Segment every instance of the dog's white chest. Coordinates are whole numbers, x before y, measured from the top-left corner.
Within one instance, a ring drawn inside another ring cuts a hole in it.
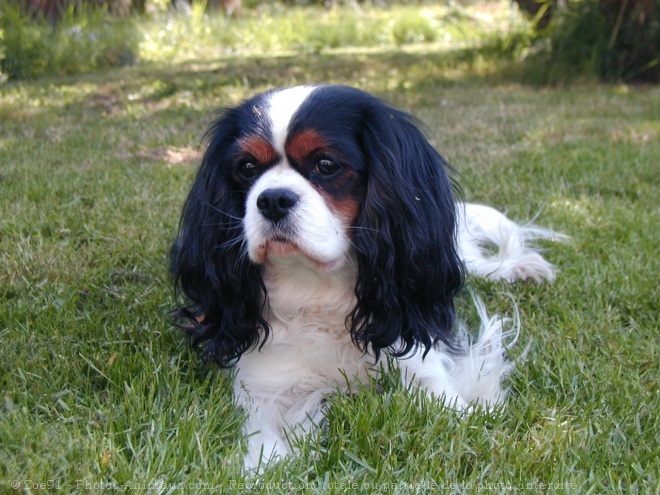
[[[354,304],[352,270],[338,271],[323,277],[299,264],[292,264],[269,273],[265,280],[270,300],[265,310],[271,329],[270,336],[263,346],[258,347],[243,355],[237,365],[236,393],[239,401],[276,402],[279,406],[296,408],[296,403],[317,399],[321,395],[346,387],[347,380],[362,380],[366,378],[370,357],[365,355],[353,343],[346,325],[346,318]]]

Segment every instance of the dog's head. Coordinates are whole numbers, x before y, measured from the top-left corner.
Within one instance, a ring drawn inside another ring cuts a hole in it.
[[[419,344],[428,349],[439,340],[445,341],[455,318],[453,299],[463,282],[463,269],[457,254],[455,204],[444,160],[429,143],[412,117],[357,89],[335,86],[303,86],[264,93],[224,112],[209,131],[203,161],[183,211],[179,235],[172,251],[172,269],[176,284],[192,303],[183,313],[194,321],[187,329],[222,366],[231,365],[241,354],[267,337],[270,328],[263,312],[268,296],[262,277],[263,271],[287,258],[295,258],[321,272],[331,272],[344,266],[348,259],[356,261],[355,305],[346,318],[347,329],[358,346],[377,354],[382,348],[395,355],[403,355]]]

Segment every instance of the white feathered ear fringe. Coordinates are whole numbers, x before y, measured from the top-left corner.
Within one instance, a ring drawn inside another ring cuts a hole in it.
[[[473,299],[480,322],[478,333],[469,331],[463,322],[458,325],[456,342],[451,350],[440,343],[424,356],[423,349],[418,348],[416,352],[397,361],[397,366],[401,368],[403,381],[406,386],[418,387],[451,408],[470,411],[481,406],[492,408],[504,400],[507,389],[502,385],[517,363],[508,359],[508,351],[516,344],[520,331],[518,312],[514,303],[514,318],[489,316],[482,301],[473,294]]]
[[[515,362],[508,357],[509,350],[516,345],[520,332],[520,320],[517,306],[513,303],[514,309],[512,318],[495,315],[489,316],[482,300],[473,294],[472,296],[480,322],[479,332],[477,338],[471,337],[465,323],[459,323],[457,336],[459,353],[454,359],[451,375],[461,398],[470,406],[484,406],[490,408],[502,402],[507,394],[508,388],[503,385],[505,380],[519,363],[525,359],[528,347]]]

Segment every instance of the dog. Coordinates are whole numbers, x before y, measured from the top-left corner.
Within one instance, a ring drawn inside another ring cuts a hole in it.
[[[424,389],[435,400],[459,409],[499,404],[505,394],[502,382],[513,367],[506,357],[508,333],[517,334],[517,322],[488,315],[481,300],[475,299],[481,322],[476,339],[457,320],[454,300],[469,273],[495,280],[553,281],[554,267],[529,245],[530,241],[556,237],[550,229],[518,225],[491,207],[457,202],[448,164],[427,140],[417,119],[356,88],[327,85],[311,85],[268,91],[223,112],[208,131],[202,164],[186,201],[171,258],[174,284],[190,303],[177,313],[189,321],[180,325],[192,337],[193,343],[222,367],[235,367],[234,390],[236,403],[249,415],[244,428],[248,441],[245,468],[258,469],[293,452],[286,435],[293,430],[311,432],[323,420],[324,398],[356,381],[366,382],[375,366],[398,366],[405,385]]]

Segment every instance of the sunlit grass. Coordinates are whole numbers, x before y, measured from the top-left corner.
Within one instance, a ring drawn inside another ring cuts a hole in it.
[[[109,17],[100,12],[67,13],[56,30],[44,21],[34,21],[8,6],[0,7],[0,79],[32,79],[36,77],[85,73],[112,67],[154,63],[175,63],[185,61],[210,61],[230,57],[329,53],[354,49],[365,50],[381,50],[417,47],[424,50],[451,49],[474,49],[473,57],[488,38],[499,39],[510,31],[517,32],[524,24],[504,0],[484,4],[460,3],[445,3],[422,5],[391,5],[387,8],[354,4],[343,4],[330,8],[319,6],[286,6],[276,2],[254,4],[241,10],[240,15],[228,18],[218,11],[204,11],[204,2],[194,2],[191,11],[174,12],[161,5],[144,17],[119,19]]]
[[[506,23],[502,6],[495,4],[494,15],[479,19],[468,8],[431,5],[421,8],[417,6],[392,6],[387,9],[371,7],[353,7],[346,5],[336,8],[282,6],[275,3],[260,5],[237,18],[230,19],[218,14],[202,14],[197,8],[187,15],[158,14],[141,26],[140,58],[145,61],[180,61],[200,58],[205,59],[230,55],[260,55],[266,52],[273,54],[304,52],[315,53],[339,48],[356,47],[391,47],[422,43],[450,46],[476,45],[487,31],[503,28]]]

